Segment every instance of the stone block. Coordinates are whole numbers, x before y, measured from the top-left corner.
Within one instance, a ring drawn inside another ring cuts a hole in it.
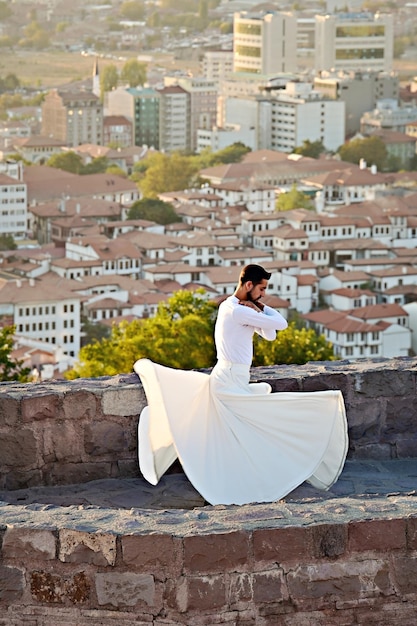
[[[348,412],[349,436],[350,441],[361,440],[361,442],[379,442],[381,431],[385,424],[385,417],[386,413],[385,404],[385,400],[369,399],[362,400],[359,398],[350,404]]]
[[[17,469],[13,469],[6,474],[5,473],[4,482],[4,487],[8,490],[15,490],[25,488],[38,486],[43,484],[43,479],[42,475],[41,470],[37,469],[25,471],[20,471]]]
[[[29,468],[36,468],[40,463],[38,456],[37,443],[33,432],[28,427],[11,432],[3,433],[0,437],[0,462],[2,466],[9,466],[17,469],[22,467]]]
[[[118,453],[126,451],[128,447],[125,436],[124,430],[121,424],[109,421],[92,422],[86,425],[84,433],[84,446],[86,453],[94,457],[108,454],[112,454],[118,456]]]
[[[103,392],[101,404],[103,414],[107,415],[124,416],[139,415],[145,404],[143,392],[138,383],[138,388],[108,389]]]
[[[176,585],[176,605],[179,611],[183,613],[190,611],[204,611],[209,610],[213,611],[226,605],[226,590],[224,577],[219,574],[214,576],[196,576],[184,578]]]
[[[318,558],[334,558],[339,557],[346,552],[348,539],[348,527],[344,524],[325,524],[327,525],[313,526],[311,530],[312,534],[314,554]]]
[[[253,600],[253,586],[252,575],[248,573],[234,573],[230,575],[230,579],[228,593],[230,606],[232,607],[241,603],[247,603]]]
[[[390,581],[388,564],[377,559],[355,562],[351,561],[330,563],[325,562],[308,565],[302,565],[287,574],[287,582],[290,598],[298,604],[310,600],[316,600],[320,606],[332,604],[336,601],[345,601],[354,599],[378,596],[382,594],[388,595],[395,592]]]
[[[253,574],[253,599],[255,604],[274,603],[281,602],[289,598],[289,596],[282,570],[272,570],[265,572],[258,572]]]
[[[68,600],[75,605],[84,603],[89,600],[91,591],[91,584],[85,572],[79,572],[73,575],[67,577],[41,570],[37,570],[30,573],[30,587],[32,598],[39,602],[51,605],[62,605]]]
[[[406,519],[385,519],[383,520],[368,520],[348,523],[348,549],[353,552],[376,551],[386,552],[393,550],[405,549],[406,545]]]
[[[43,484],[48,485],[54,485],[82,483],[109,477],[111,476],[111,462],[101,462],[99,463],[57,463],[49,464],[43,468]]]
[[[46,462],[56,461],[63,462],[81,462],[82,458],[83,448],[79,425],[66,421],[56,420],[44,430],[44,448],[43,455]]]
[[[320,373],[313,376],[307,376],[302,379],[302,390],[306,392],[314,391],[335,390],[340,390],[342,393],[345,399],[348,398],[348,393],[349,389],[352,384],[351,376],[344,373]]]
[[[59,549],[59,559],[64,562],[91,564],[98,566],[114,566],[116,559],[116,536],[109,534],[88,533],[79,531],[63,529],[59,531],[60,548]]]
[[[395,583],[401,595],[417,594],[417,556],[393,556],[392,564],[395,576]]]
[[[386,367],[377,370],[354,374],[356,394],[363,394],[370,398],[412,396],[415,394],[415,377],[413,372],[409,371],[391,370],[388,365]]]
[[[6,531],[3,540],[3,554],[4,558],[13,558],[25,561],[27,559],[34,559],[42,561],[47,560],[51,560],[56,558],[56,536],[52,531],[46,530],[38,530],[15,527],[9,527]]]
[[[14,567],[8,567],[0,564],[0,602],[7,604],[20,600],[23,594],[25,587],[25,576],[23,571]]]
[[[362,445],[359,443],[353,443],[350,448],[350,457],[355,459],[378,460],[388,460],[393,458],[393,446],[388,443],[381,444],[377,443],[373,443]]]
[[[411,517],[407,519],[406,525],[407,549],[410,550],[417,550],[417,517]],[[416,514],[417,516],[417,511]]]
[[[261,568],[268,563],[277,563],[281,565],[284,563],[297,563],[301,560],[307,559],[313,555],[313,550],[311,534],[310,530],[306,528],[294,527],[270,529],[253,530],[253,549],[256,568]]]
[[[65,394],[62,402],[63,416],[66,419],[72,420],[85,419],[94,419],[97,412],[97,406],[98,400],[94,394],[85,390],[71,390],[71,392]]]
[[[249,534],[238,531],[225,534],[215,534],[199,536],[192,536],[184,537],[183,541],[184,549],[184,567],[186,571],[193,572],[209,573],[240,570],[246,570],[249,551]]]
[[[174,577],[178,576],[182,567],[182,541],[169,535],[160,535],[156,533],[155,534],[122,536],[121,541],[123,563],[127,565],[126,566],[141,570],[150,572],[154,575],[164,579],[168,577]]]
[[[59,419],[62,415],[61,403],[62,399],[61,395],[46,392],[38,395],[29,395],[22,398],[21,404],[22,418],[24,422],[31,422],[39,420]]]
[[[122,607],[132,607],[143,603],[150,607],[154,607],[155,595],[155,584],[153,576],[146,574],[140,574],[128,572],[122,573],[113,572],[115,573],[97,573],[95,577],[95,582],[98,601],[100,606],[111,605],[117,608]]]
[[[0,427],[7,426],[15,426],[20,420],[20,399],[4,394],[0,394]]]
[[[392,398],[387,401],[387,413],[385,429],[385,433],[389,434],[390,433],[417,433],[417,399],[409,396],[401,398]]]
[[[415,435],[401,439],[397,438],[399,437],[395,437],[395,447],[396,457],[400,459],[417,457],[417,436]]]

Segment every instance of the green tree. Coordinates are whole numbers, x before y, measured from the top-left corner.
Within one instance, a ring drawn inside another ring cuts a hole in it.
[[[104,99],[104,93],[112,90],[117,87],[118,81],[118,72],[117,68],[114,64],[106,65],[100,73],[100,84],[101,98]]]
[[[233,163],[239,163],[248,152],[252,152],[250,148],[241,142],[235,142],[235,143],[221,150],[214,153],[214,164],[220,163],[224,164]]]
[[[109,166],[109,162],[106,156],[95,157],[90,163],[81,166],[79,173],[83,174],[89,174],[102,173],[106,172]],[[82,158],[81,161],[82,164]]]
[[[1,234],[0,237],[0,251],[10,250],[14,250],[18,247],[12,235]]]
[[[142,86],[146,81],[146,64],[140,62],[133,58],[127,61],[124,65],[121,72],[121,80],[126,83],[133,88],[138,86],[138,85]]]
[[[82,328],[81,347],[92,343],[95,341],[100,341],[104,339],[108,339],[111,334],[111,329],[107,325],[99,323],[100,322],[94,323],[90,322],[86,317],[82,316],[81,323],[82,321]]]
[[[172,205],[159,199],[151,198],[144,198],[138,201],[137,201],[131,206],[127,215],[127,220],[142,219],[153,221],[160,224],[167,224],[182,221],[176,213]]]
[[[213,333],[217,307],[215,303],[208,301],[203,290],[196,292],[178,291],[165,303],[160,303],[155,317],[142,320],[135,320],[129,323],[125,322],[113,326],[111,336],[81,348],[79,355],[79,362],[74,369],[67,373],[66,377],[72,379],[79,377],[95,377],[132,371],[133,363],[140,358],[149,358],[164,365],[184,369],[204,368],[214,365],[215,355]]]
[[[145,13],[145,7],[144,2],[137,0],[130,0],[122,3],[120,10],[120,14],[124,19],[135,21],[139,21],[143,20]]]
[[[8,19],[12,14],[12,10],[11,10],[8,2],[2,1],[0,3],[0,21],[4,21]]]
[[[190,186],[191,181],[198,171],[198,167],[192,162],[190,158],[184,156],[179,153],[172,153],[170,156],[162,153],[157,153],[149,157],[149,164],[143,177],[138,184],[144,196],[151,198],[156,198],[158,194],[168,191],[182,190]]]
[[[123,169],[118,165],[114,163],[112,163],[105,170],[107,174],[118,176],[122,178],[128,178],[128,176],[125,170]]]
[[[24,31],[25,38],[21,40],[20,45],[24,47],[28,47],[33,48],[37,50],[41,50],[49,46],[50,41],[47,31],[43,29],[41,25],[35,19],[27,25]]]
[[[362,158],[365,160],[368,165],[376,165],[379,170],[383,170],[385,168],[387,156],[387,150],[385,145],[381,138],[376,136],[372,136],[362,139],[358,138],[350,141],[344,144],[339,148],[338,153],[342,160],[358,164]]]
[[[15,330],[15,326],[5,326],[0,329],[0,382],[11,381],[28,382],[29,379],[30,369],[23,367],[23,362],[12,358],[11,354],[13,350],[13,341]]]
[[[46,165],[69,172],[77,174],[81,173],[83,166],[83,162],[81,156],[72,151],[68,151],[53,155],[47,160]]]
[[[286,211],[298,208],[313,209],[314,206],[309,196],[298,190],[295,182],[289,192],[280,193],[276,202],[276,210],[281,211]]]
[[[325,150],[322,140],[312,141],[308,140],[304,140],[302,145],[295,148],[293,153],[313,158],[318,158]]]
[[[319,335],[312,329],[302,328],[298,328],[296,322],[290,322],[287,329],[278,333],[276,339],[272,342],[265,341],[256,339],[254,343],[254,359],[253,364],[256,366],[265,366],[279,364],[302,364],[312,361],[321,361],[336,360],[332,344],[325,339],[324,335]]]

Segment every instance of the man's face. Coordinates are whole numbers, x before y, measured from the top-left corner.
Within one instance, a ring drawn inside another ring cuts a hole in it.
[[[262,281],[255,285],[251,282],[248,282],[248,287],[250,287],[247,293],[247,297],[249,301],[255,302],[261,299],[265,294],[268,283],[267,279],[262,279]]]

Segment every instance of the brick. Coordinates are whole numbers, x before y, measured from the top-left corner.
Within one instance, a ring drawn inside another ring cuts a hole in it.
[[[88,564],[99,566],[115,565],[116,555],[116,536],[109,534],[88,533],[79,531],[63,529],[59,531],[60,548],[59,549],[59,560],[66,562]]]
[[[58,419],[61,415],[61,396],[53,393],[44,393],[38,395],[28,396],[23,398],[21,403],[22,417],[23,421],[32,423],[33,421],[37,420]]]
[[[396,519],[392,520],[368,520],[348,523],[348,549],[351,551],[359,551],[359,552],[371,550],[386,552],[391,550],[402,549],[406,548],[406,520],[402,519]]]
[[[151,571],[155,575],[157,573],[164,578],[170,576],[179,575],[182,564],[182,543],[180,539],[175,539],[170,535],[148,534],[150,535],[134,535],[122,537],[121,541],[123,562],[128,566],[145,571]]]
[[[99,421],[101,422],[91,423],[86,425],[84,433],[84,449],[88,455],[95,456],[110,454],[114,455],[127,450],[128,446],[126,441],[124,429],[121,424],[108,421]]]
[[[276,563],[299,562],[312,556],[313,550],[310,530],[306,528],[291,527],[287,528],[254,530],[253,535],[253,542],[254,558],[257,566],[270,562]]]
[[[108,389],[103,392],[101,404],[103,415],[109,415],[122,416],[139,415],[142,409],[147,404],[144,400],[144,394],[138,383],[137,388]]]
[[[3,554],[4,558],[47,560],[51,560],[56,558],[56,538],[53,532],[46,530],[35,530],[16,527],[8,527],[5,533],[3,541]]]
[[[253,599],[256,604],[263,603],[272,603],[281,602],[288,599],[288,592],[282,571],[275,570],[264,572],[258,572],[253,575]]]
[[[95,580],[97,596],[99,605],[111,605],[115,607],[133,607],[142,602],[151,608],[154,604],[155,596],[155,585],[153,576],[146,574],[127,573],[100,573],[96,574]]]
[[[287,574],[287,583],[290,597],[293,601],[300,602],[307,600],[320,600],[320,605],[341,601],[362,598],[393,594],[394,590],[390,581],[388,565],[383,561],[377,559],[355,562],[317,563],[313,565],[302,565]]]
[[[0,398],[0,426],[15,426],[20,420],[20,401],[18,398],[12,397],[1,393]]]
[[[88,419],[94,419],[97,412],[97,400],[94,394],[85,390],[71,390],[71,392],[65,394],[62,402],[63,416],[64,418],[69,420]]]
[[[0,565],[0,602],[8,604],[18,600],[22,597],[25,586],[25,579],[24,572],[17,568]]]
[[[27,428],[8,433],[3,433],[0,438],[0,455],[1,465],[10,466],[14,468],[27,467],[37,467],[37,444],[33,432]]]
[[[176,596],[177,607],[180,612],[212,610],[226,606],[226,590],[223,576],[216,575],[214,576],[198,576],[185,578],[177,585]]]
[[[249,536],[247,533],[238,531],[225,534],[216,534],[200,536],[193,536],[185,537],[183,541],[184,547],[184,567],[186,571],[210,573],[228,571],[242,568],[246,569],[247,565],[249,546]]]

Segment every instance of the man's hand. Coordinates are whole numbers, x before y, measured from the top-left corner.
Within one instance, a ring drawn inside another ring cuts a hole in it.
[[[249,307],[258,312],[262,312],[264,307],[264,305],[259,301],[254,302],[249,300],[241,300],[240,299],[239,304]]]

